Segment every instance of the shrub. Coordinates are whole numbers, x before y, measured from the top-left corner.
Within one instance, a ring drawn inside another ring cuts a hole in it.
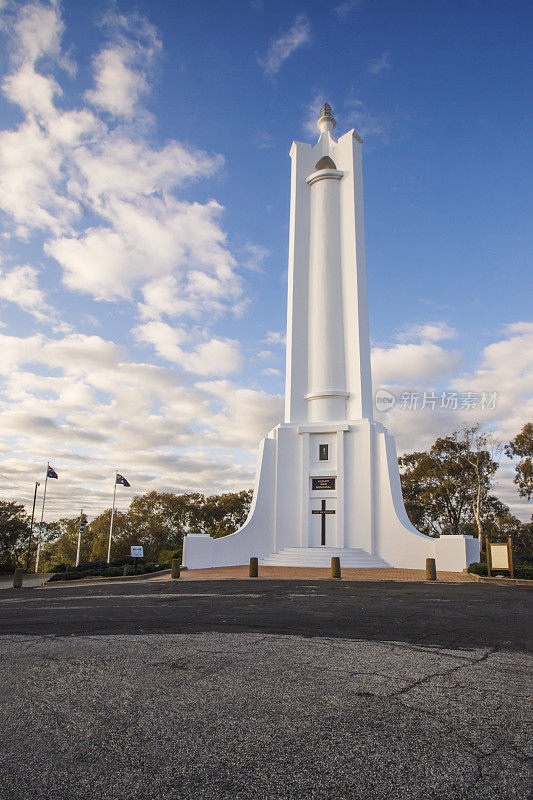
[[[533,580],[533,564],[528,560],[522,560],[514,562],[514,578]],[[467,571],[470,573],[480,575],[486,576],[488,572],[486,563],[475,562],[470,564]],[[509,574],[506,570],[502,570],[503,576],[508,576]],[[493,568],[492,570],[493,574],[498,573],[500,570]]]
[[[524,579],[533,580],[533,564],[528,561],[524,561],[520,560],[514,564],[514,576],[517,578]]]
[[[87,577],[123,577],[123,565],[112,564],[108,567],[107,562],[92,562],[98,565],[96,568],[86,569],[80,569],[81,566],[89,567],[89,564],[81,565],[77,568],[71,568],[68,572],[62,571],[56,571],[49,579],[49,581],[75,580]],[[140,558],[137,569],[138,575],[160,571],[166,567],[162,564],[144,564]],[[134,570],[130,570],[128,574],[132,575]],[[124,563],[133,563],[130,559]]]
[[[59,572],[52,575],[49,579],[49,581],[77,580],[88,576],[92,573],[88,572],[85,572],[74,570],[67,572]]]
[[[476,562],[472,562],[468,567],[467,571],[470,573],[480,575],[488,575],[487,567],[486,563]]]

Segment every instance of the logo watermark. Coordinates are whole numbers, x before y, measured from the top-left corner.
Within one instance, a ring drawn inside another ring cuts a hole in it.
[[[472,410],[476,409],[481,411],[494,410],[497,404],[498,392],[477,392],[467,391],[463,392],[451,391],[434,392],[418,391],[403,391],[397,395],[386,389],[380,388],[375,392],[374,399],[376,411],[385,412],[397,406],[401,410],[408,410],[412,411],[428,409],[435,410]]]
[[[375,406],[378,411],[387,411],[394,407],[396,403],[396,396],[386,389],[381,388],[376,391],[375,396]]]

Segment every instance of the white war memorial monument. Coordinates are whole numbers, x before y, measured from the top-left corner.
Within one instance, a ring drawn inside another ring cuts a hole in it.
[[[332,135],[336,124],[330,105],[323,105],[318,121],[319,138],[315,146],[294,141],[290,153],[292,161],[289,251],[285,418],[261,441],[251,511],[242,529],[216,540],[208,534],[191,533],[185,536],[183,562],[189,569],[246,564],[254,556],[264,565],[330,566],[331,556],[339,556],[342,567],[371,567],[424,568],[426,558],[435,558],[437,570],[460,571],[479,558],[479,541],[470,536],[448,535],[432,538],[417,532],[407,516],[403,501],[394,439],[373,416],[364,227],[362,167],[362,140],[353,129],[336,140]]]

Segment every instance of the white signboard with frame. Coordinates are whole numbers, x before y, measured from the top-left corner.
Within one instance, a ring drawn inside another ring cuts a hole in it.
[[[130,551],[131,549],[131,557],[134,558],[142,558],[144,557],[144,553],[143,546],[131,546]]]
[[[491,565],[493,569],[502,569],[509,570],[509,550],[507,544],[494,544],[490,543],[491,553]]]

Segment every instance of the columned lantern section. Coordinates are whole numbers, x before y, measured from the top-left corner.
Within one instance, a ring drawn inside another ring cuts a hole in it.
[[[333,160],[329,157],[320,160],[332,166],[317,169],[306,178],[310,193],[309,295],[308,380],[309,391],[306,395],[309,421],[345,420],[346,416],[346,401],[348,394],[346,390],[342,298],[342,279],[340,235],[340,182],[344,173],[336,168]],[[319,160],[317,167],[322,166]]]

